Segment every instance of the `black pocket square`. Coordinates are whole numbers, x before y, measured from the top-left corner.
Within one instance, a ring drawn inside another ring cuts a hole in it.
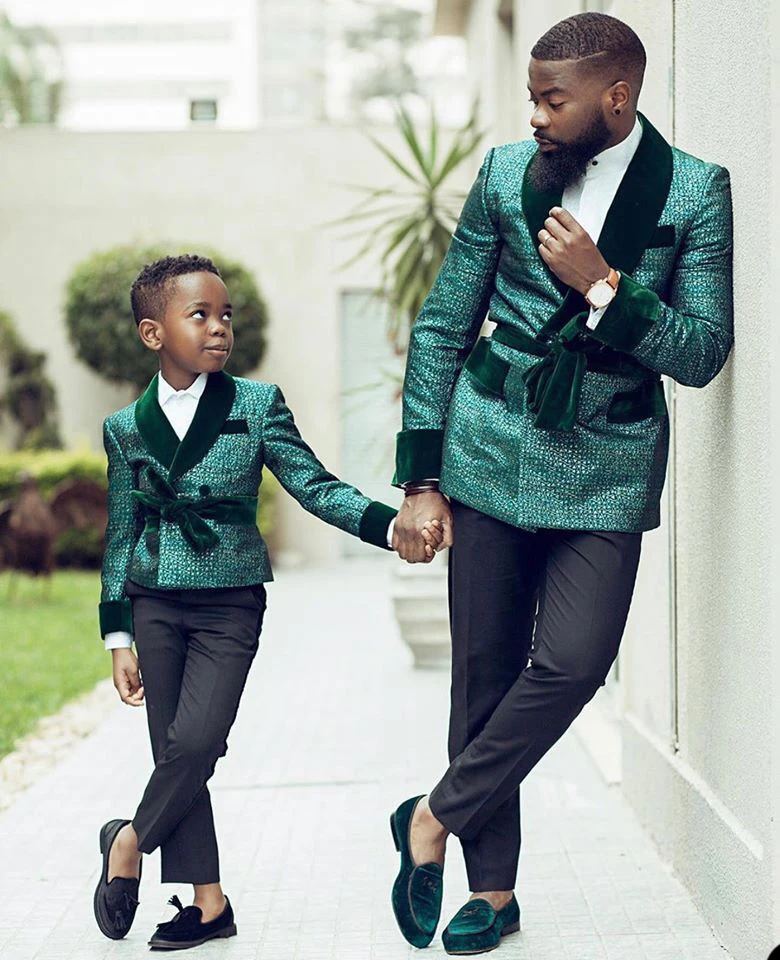
[[[226,420],[220,432],[222,434],[230,434],[249,433],[248,422],[244,419],[235,419],[231,420]]]
[[[657,226],[652,234],[650,242],[648,245],[650,248],[665,247],[673,246],[675,239],[675,224],[663,224]]]

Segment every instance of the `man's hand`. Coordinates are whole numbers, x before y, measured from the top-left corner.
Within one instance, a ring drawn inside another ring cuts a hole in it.
[[[144,699],[144,691],[139,673],[137,658],[130,648],[120,648],[112,650],[113,666],[113,683],[123,702],[132,706],[141,706]]]
[[[584,294],[594,281],[608,277],[610,267],[589,235],[568,211],[560,207],[553,207],[544,223],[544,228],[538,234],[540,256],[562,282]]]
[[[426,491],[407,495],[396,518],[393,535],[393,548],[401,558],[410,563],[425,562],[433,558],[433,553],[426,549],[434,543],[429,537],[437,537],[433,521],[439,521],[439,527],[443,533],[441,541],[436,547],[436,551],[453,545],[453,519],[447,499],[438,491]],[[422,531],[428,528],[429,538],[424,537]]]

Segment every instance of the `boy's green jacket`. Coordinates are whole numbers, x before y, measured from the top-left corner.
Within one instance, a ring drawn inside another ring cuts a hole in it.
[[[673,149],[642,115],[643,136],[608,213],[597,245],[608,264],[622,273],[617,294],[593,332],[585,327],[589,310],[582,295],[561,283],[540,257],[537,236],[551,207],[561,204],[562,192],[541,193],[532,187],[526,170],[537,148],[531,140],[490,149],[467,199],[446,259],[413,327],[403,392],[403,429],[397,441],[395,483],[438,478],[442,492],[483,512],[520,527],[639,531],[657,527],[668,452],[669,425],[661,374],[687,385],[703,387],[722,369],[732,345],[732,212],[728,171]],[[498,324],[491,338],[479,337],[487,313]]]
[[[303,507],[324,521],[387,550],[387,527],[397,511],[379,502],[372,501],[327,471],[303,440],[278,386],[215,372],[210,375],[190,427],[181,443],[158,403],[156,375],[140,399],[104,420],[104,443],[108,458],[108,513],[99,614],[101,634],[121,630],[132,632],[131,604],[125,593],[126,577],[146,586],[173,589],[245,586],[273,579],[267,548],[256,524],[257,497],[265,464]]]

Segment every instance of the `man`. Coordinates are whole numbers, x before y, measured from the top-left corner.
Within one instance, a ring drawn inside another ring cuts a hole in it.
[[[395,526],[394,545],[410,563],[424,560],[423,520],[439,518],[447,533],[452,640],[451,765],[429,795],[402,803],[390,820],[402,862],[392,899],[403,935],[418,947],[429,944],[439,920],[445,840],[453,832],[462,843],[472,898],[449,923],[442,937],[448,953],[479,953],[497,946],[501,936],[519,928],[520,912],[513,894],[520,847],[519,784],[594,695],[616,658],[634,587],[642,533],[657,526],[667,458],[669,425],[660,375],[700,388],[718,375],[732,347],[731,216],[729,177],[725,169],[671,148],[636,107],[646,63],[642,42],[626,24],[604,14],[586,13],[558,22],[533,48],[529,71],[534,139],[490,149],[467,199],[447,257],[412,331],[404,388],[403,429],[398,438],[395,482],[407,493]],[[497,326],[491,338],[478,337],[487,311]]]

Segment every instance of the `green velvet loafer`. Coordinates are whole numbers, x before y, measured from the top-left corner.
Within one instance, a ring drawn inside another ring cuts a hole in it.
[[[423,795],[404,801],[390,817],[390,825],[396,848],[401,854],[401,866],[392,889],[392,906],[399,927],[404,938],[412,945],[419,948],[427,947],[432,940],[440,917],[443,887],[442,866],[434,862],[415,866],[410,849],[409,834],[413,813]]]
[[[469,901],[458,911],[443,932],[442,940],[446,953],[453,955],[469,955],[487,952],[497,948],[502,937],[520,930],[520,909],[514,894],[508,904],[498,912],[494,908],[488,901],[480,898]]]

